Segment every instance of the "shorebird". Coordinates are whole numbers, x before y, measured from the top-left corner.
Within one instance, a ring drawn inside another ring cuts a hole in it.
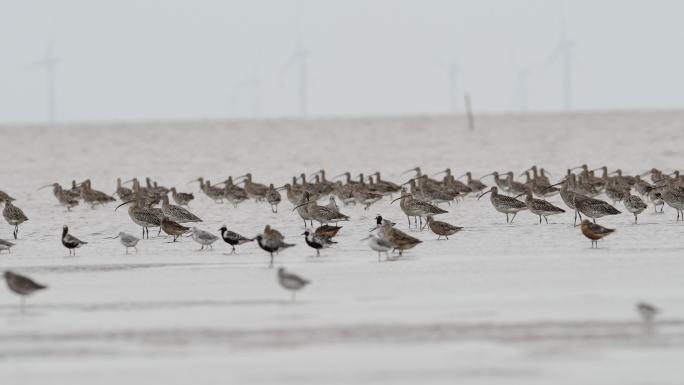
[[[170,205],[168,195],[162,195],[162,202],[161,211],[163,215],[169,218],[169,219],[178,223],[201,222],[203,221],[194,214],[190,212],[186,209],[180,206]]]
[[[265,198],[268,188],[263,184],[253,182],[251,173],[247,173],[243,175],[236,178],[236,180],[244,178],[243,180],[244,184],[244,190],[249,198],[255,199],[257,201],[261,201]]]
[[[641,198],[635,195],[628,195],[623,201],[624,206],[628,211],[634,215],[635,221],[635,225],[637,222],[637,215],[643,212],[647,208],[647,204],[643,202]]]
[[[320,258],[320,249],[327,248],[338,242],[333,241],[329,238],[321,236],[307,230],[302,233],[305,237],[305,241],[308,246],[316,250],[316,256]]]
[[[270,259],[269,268],[273,268],[273,253],[278,253],[278,252],[287,248],[295,246],[294,244],[289,244],[285,243],[282,239],[272,238],[268,238],[263,235],[265,234],[258,234],[255,238],[260,248],[270,254]]]
[[[253,241],[253,239],[245,237],[237,233],[228,230],[225,225],[219,229],[222,238],[227,244],[231,245],[232,249],[231,254],[236,253],[235,246],[240,245],[249,242]]]
[[[319,222],[320,224],[335,223],[342,221],[348,221],[349,217],[337,211],[324,206],[317,205],[316,202],[309,199],[309,193],[305,191],[302,198],[304,201],[293,209],[298,211],[302,217],[306,221],[305,215],[307,215],[310,219],[310,220]],[[305,208],[305,212],[306,214],[302,216],[301,208]]]
[[[69,233],[68,225],[64,225],[63,228],[61,240],[63,246],[69,250],[69,255],[76,255],[75,249],[80,247],[88,242],[81,241],[81,240],[70,234]]]
[[[315,229],[314,234],[328,238],[332,238],[336,236],[339,231],[342,227],[343,226],[324,225],[322,225]]]
[[[402,256],[404,250],[412,249],[414,247],[422,241],[407,234],[393,227],[394,225],[390,222],[385,222],[382,217],[378,215],[376,218],[377,227],[371,230],[378,229],[378,236],[385,241],[392,245],[393,249],[400,251],[398,256]]]
[[[572,180],[574,180],[574,174],[569,174],[567,178],[558,183],[549,186],[545,188],[550,189],[560,185],[561,187],[560,191],[560,195],[565,205],[572,209],[575,213],[573,226],[576,226],[578,217],[582,221],[581,214],[577,209],[575,205],[575,195],[578,195],[573,191],[571,191],[570,186]]]
[[[246,192],[243,188],[233,184],[231,176],[223,182],[224,184],[223,196],[230,202],[233,203],[234,208],[237,208],[238,204],[249,199]]]
[[[264,238],[268,239],[279,240],[284,240],[284,235],[283,237],[282,233],[275,229],[271,228],[271,226],[270,225],[266,225],[264,229],[262,234]]]
[[[5,192],[0,190],[0,203],[7,202],[11,202],[17,200],[6,193]]]
[[[665,179],[662,179],[656,182],[656,186],[663,186],[662,190],[661,195],[662,200],[669,206],[673,208],[677,211],[677,221],[679,221],[681,216],[684,221],[684,189],[678,185],[670,178],[666,177]]]
[[[548,216],[553,215],[560,214],[566,211],[556,206],[545,200],[533,198],[532,191],[530,187],[526,193],[525,192],[526,198],[525,203],[528,209],[534,214],[539,216],[539,223],[542,224],[542,216],[548,225]],[[521,197],[522,193],[514,198]]]
[[[174,242],[182,235],[188,232],[190,228],[184,226],[170,219],[166,216],[163,216],[161,220],[161,229],[167,234],[172,236]]]
[[[95,190],[91,188],[91,180],[87,179],[81,183],[81,198],[85,203],[90,204],[91,208],[94,209],[96,204],[103,205],[110,202],[114,202],[115,200],[113,197],[101,191]]]
[[[177,192],[176,188],[171,186],[170,190],[172,197],[176,203],[180,206],[187,206],[189,202],[193,200],[194,198],[194,194],[190,193],[181,192]]]
[[[492,172],[492,173],[481,176],[480,179],[481,180],[489,176],[493,176],[495,184],[497,185],[498,189],[502,191],[507,193],[511,191],[509,191],[509,186],[507,180],[508,179],[501,178],[500,173],[496,171]],[[505,173],[503,173],[503,175],[508,175]]]
[[[652,304],[643,302],[639,302],[636,306],[638,312],[646,324],[650,324],[654,321],[654,317],[659,313],[659,309]]]
[[[49,187],[53,187],[53,194],[61,205],[67,208],[69,212],[71,208],[79,205],[78,196],[66,190],[63,190],[62,186],[57,183],[52,184],[40,187],[38,190]]]
[[[125,248],[125,253],[128,254],[128,249],[130,248],[134,248],[137,254],[138,251],[136,245],[141,240],[133,235],[123,232],[119,232],[119,234],[115,237],[114,237],[110,239],[115,239],[119,238],[119,239],[121,243]]]
[[[329,196],[329,202],[325,207],[330,208],[328,209],[334,210],[339,212],[339,208],[333,195]]]
[[[142,227],[142,239],[144,239],[146,234],[149,240],[149,227],[161,227],[161,219],[152,209],[144,207],[142,203],[142,198],[139,192],[135,200],[126,201],[115,208],[115,212],[120,207],[127,204],[131,204],[128,209],[128,213],[133,222]]]
[[[615,231],[614,229],[609,229],[595,223],[593,223],[586,219],[584,219],[581,224],[581,231],[583,235],[591,240],[592,244],[592,248],[594,248],[594,244],[598,249],[598,240],[599,240],[609,235]]]
[[[416,228],[418,228],[417,218],[420,218],[420,228],[422,231],[422,218],[433,215],[432,216],[449,212],[427,202],[414,198],[413,194],[402,191],[402,195],[390,202],[392,203],[397,200],[400,200],[400,207],[405,214],[409,217],[413,216]],[[409,220],[409,228],[410,226],[410,218]]]
[[[485,195],[489,193],[491,194],[490,201],[496,210],[499,212],[506,214],[507,223],[512,223],[515,217],[519,211],[527,209],[527,205],[523,202],[511,197],[498,194],[498,188],[493,186],[487,191],[482,194],[478,197],[478,200],[482,198]],[[509,220],[509,214],[513,214],[513,217]]]
[[[198,178],[187,183],[189,184],[194,182],[198,182],[200,184],[200,188],[202,192],[216,203],[223,203],[224,193],[224,188],[220,188],[215,186],[212,186],[209,180],[204,181],[203,177],[198,177]]]
[[[117,178],[117,186],[116,190],[114,194],[118,195],[121,200],[123,201],[127,201],[133,198],[133,192],[132,190],[128,188],[123,186],[121,179],[122,178]]]
[[[574,202],[576,209],[587,217],[592,218],[595,224],[596,222],[596,218],[600,218],[609,215],[616,215],[622,213],[607,202],[597,199],[591,198],[578,194],[576,194],[574,198]]]
[[[281,201],[281,194],[275,189],[273,184],[270,184],[267,191],[265,195],[265,197],[267,201],[271,206],[271,208],[273,213],[277,213],[277,206]]]
[[[196,227],[192,227],[191,232],[192,239],[196,242],[202,246],[199,251],[204,250],[205,246],[212,250],[214,249],[212,245],[215,241],[219,239],[219,237],[209,232],[199,229]]]
[[[0,252],[7,249],[8,253],[11,253],[11,248],[16,245],[15,244],[6,240],[0,239]]]
[[[14,239],[17,239],[18,235],[18,226],[24,222],[28,220],[28,219],[21,209],[13,205],[12,200],[5,200],[4,202],[5,206],[2,213],[5,220],[8,224],[15,226],[13,233]]]
[[[428,226],[434,234],[438,235],[438,241],[443,235],[448,240],[448,236],[452,235],[462,230],[463,227],[454,226],[446,222],[440,221],[435,221],[432,216],[428,216],[426,222],[426,226]]]
[[[369,176],[375,176],[376,178],[374,184],[379,188],[379,192],[386,194],[389,194],[391,199],[392,194],[400,191],[401,187],[395,183],[383,180],[379,171],[377,171]]]
[[[37,291],[42,290],[47,288],[48,286],[37,283],[30,278],[19,274],[14,273],[10,271],[5,271],[3,275],[10,290],[15,293],[19,295],[21,299],[21,308],[23,312],[25,301],[25,297],[31,295]]]
[[[393,249],[392,244],[385,239],[381,238],[374,234],[370,234],[370,235],[360,241],[368,240],[368,246],[374,251],[378,252],[378,261],[381,261],[381,257],[382,253],[385,253],[385,258],[389,260],[389,256],[388,252]]]
[[[304,191],[301,195],[298,201],[293,210],[296,210],[304,222],[305,228],[307,228],[307,220],[311,221],[310,222],[313,228],[313,221],[311,216],[308,210],[309,204],[309,196],[310,196],[308,191]]]
[[[278,269],[278,281],[281,286],[287,290],[291,291],[291,298],[293,302],[296,298],[296,292],[301,289],[308,285],[311,282],[295,274],[287,272],[282,267]]]
[[[466,172],[466,173],[458,177],[457,179],[459,179],[466,175],[467,179],[467,185],[471,190],[472,192],[476,194],[483,191],[487,186],[479,180],[475,179],[472,178],[472,176],[471,172]]]

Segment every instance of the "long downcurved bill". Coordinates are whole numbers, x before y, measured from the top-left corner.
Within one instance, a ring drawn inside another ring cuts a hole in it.
[[[396,201],[404,198],[408,197],[408,195],[403,195],[401,196],[397,198],[396,198],[389,203],[391,204]]]
[[[133,202],[133,200],[128,200],[130,201],[127,201],[123,203],[116,207],[114,211],[117,211],[118,208],[122,206]]]
[[[37,189],[37,191],[41,190],[48,187],[51,187],[55,184],[50,184],[43,186]]]
[[[410,172],[416,172],[417,174],[417,168],[413,168],[402,172],[402,173],[399,174],[402,175],[406,174]]]
[[[299,208],[303,206],[307,205],[311,203],[312,202],[309,201],[305,202],[294,207],[292,211],[294,211]]]
[[[563,180],[559,182],[546,187],[542,190],[542,192],[547,190],[553,187],[561,185],[567,181],[564,178]]]
[[[485,177],[492,176],[496,173],[493,172],[482,176],[479,178],[477,179],[480,180],[481,180],[485,178]]]
[[[487,194],[492,192],[491,188],[490,190],[487,191],[481,194],[478,198],[478,200]]]

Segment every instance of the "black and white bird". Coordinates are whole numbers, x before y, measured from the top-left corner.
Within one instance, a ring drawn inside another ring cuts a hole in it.
[[[320,258],[320,250],[331,246],[337,243],[330,238],[318,235],[308,230],[301,234],[304,235],[306,244],[310,247],[316,250],[316,256]]]
[[[296,246],[294,244],[290,244],[286,243],[281,239],[272,237],[268,237],[263,234],[258,234],[255,238],[260,248],[270,254],[270,259],[269,268],[273,268],[273,254],[290,247]]]
[[[291,291],[292,297],[293,302],[296,298],[296,292],[301,289],[308,285],[310,281],[299,276],[295,274],[287,272],[284,268],[278,268],[278,281],[281,286],[287,290]]]
[[[64,247],[68,248],[70,255],[75,255],[75,249],[80,247],[85,244],[87,244],[87,242],[82,241],[69,233],[68,225],[64,225],[62,235],[61,241]]]
[[[7,249],[8,253],[11,253],[11,248],[16,245],[15,244],[6,240],[0,239],[0,252]]]
[[[39,284],[34,281],[28,277],[17,274],[10,271],[5,271],[3,275],[10,290],[17,294],[21,297],[21,309],[23,310],[24,307],[25,297],[30,295],[37,291],[47,288],[46,285]]]
[[[228,230],[225,225],[219,229],[222,238],[227,244],[231,245],[232,249],[231,254],[236,252],[235,247],[237,245],[241,245],[252,241],[255,239],[245,237],[239,234],[232,231]]]

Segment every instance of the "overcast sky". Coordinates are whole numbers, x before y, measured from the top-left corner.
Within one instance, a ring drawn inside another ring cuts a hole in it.
[[[561,2],[552,0],[276,0],[212,1],[128,0],[106,1],[82,0],[0,0],[0,122],[46,121],[48,113],[46,67],[37,65],[45,56],[51,40],[58,60],[55,73],[58,121],[211,118],[298,115],[298,62],[290,60],[295,52],[297,24],[306,52],[309,115],[337,115],[438,113],[450,111],[450,68],[458,68],[456,86],[460,111],[463,91],[470,91],[477,111],[557,110],[563,109],[562,55],[553,55],[559,45]],[[684,36],[683,1],[575,0],[564,2],[568,39],[572,41],[572,107],[578,109],[684,107]]]

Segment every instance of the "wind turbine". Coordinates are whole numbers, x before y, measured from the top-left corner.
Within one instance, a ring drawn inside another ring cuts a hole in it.
[[[563,3],[561,1],[560,5],[559,38],[557,45],[549,60],[549,64],[560,58],[561,62],[562,72],[563,105],[565,110],[570,110],[572,106],[572,50],[574,46],[574,42],[567,37],[566,32],[566,21]]]
[[[46,52],[43,58],[37,62],[33,64],[33,68],[44,68],[46,72],[46,93],[48,121],[51,124],[55,122],[56,116],[56,110],[57,106],[56,101],[57,96],[56,89],[56,67],[58,63],[58,58],[54,52],[54,41],[51,40],[47,47]]]
[[[304,117],[308,114],[308,70],[307,61],[310,51],[303,46],[300,28],[300,24],[297,20],[295,34],[295,45],[293,53],[283,67],[281,72],[285,72],[291,67],[295,65],[297,66],[298,87],[297,90],[298,108],[299,116]]]

